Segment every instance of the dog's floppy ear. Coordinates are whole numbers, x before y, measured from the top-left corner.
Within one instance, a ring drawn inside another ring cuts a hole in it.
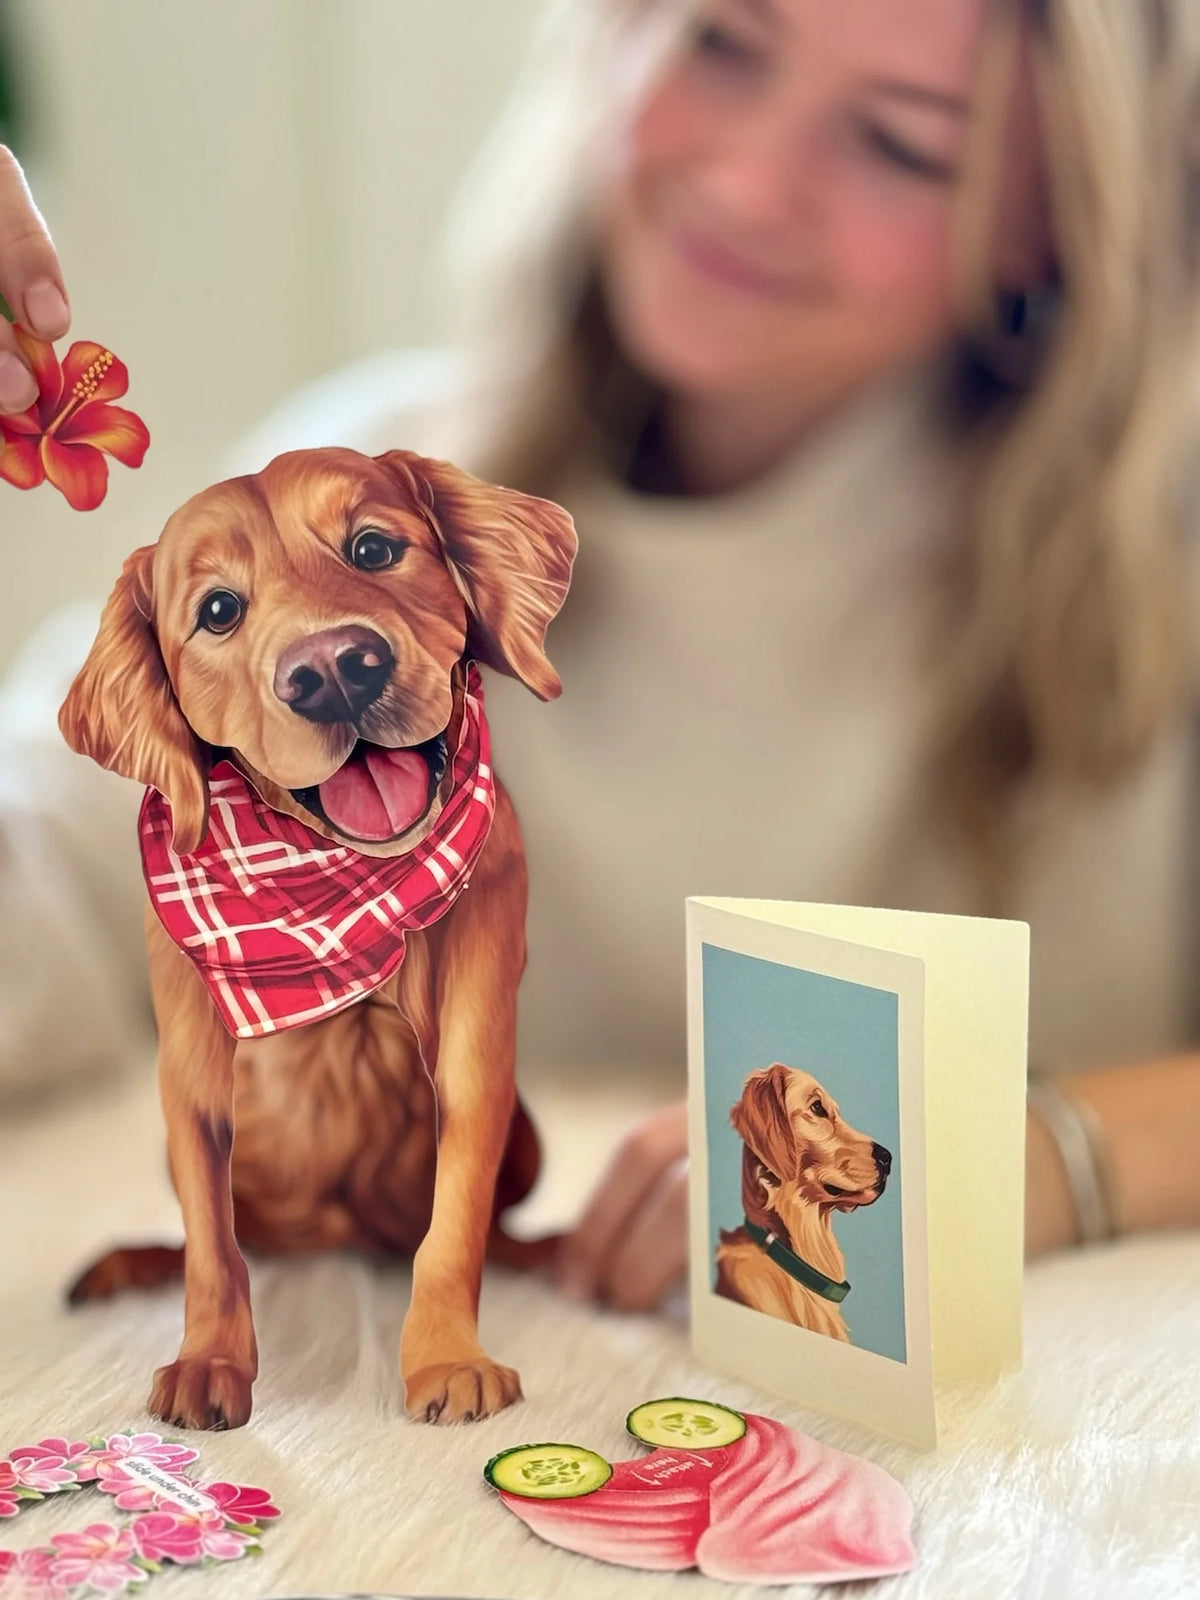
[[[69,747],[123,776],[158,789],[171,803],[175,850],[182,855],[198,847],[208,827],[207,755],[183,716],[174,694],[151,621],[151,573],[154,545],[136,550],[126,561],[102,614],[97,637],[60,710],[59,727]]]
[[[572,517],[557,503],[486,482],[445,461],[395,449],[377,458],[425,508],[470,612],[467,651],[481,662],[522,681],[544,701],[560,695],[562,684],[544,652],[546,630],[564,602],[578,543]]]
[[[731,1110],[730,1119],[733,1128],[762,1166],[778,1180],[794,1176],[795,1158],[792,1131],[786,1103],[786,1088],[790,1069],[778,1062],[749,1075],[741,1097]]]

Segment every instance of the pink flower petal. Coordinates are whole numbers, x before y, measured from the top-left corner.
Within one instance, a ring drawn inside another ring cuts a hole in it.
[[[10,1453],[11,1461],[32,1460],[41,1460],[53,1457],[62,1460],[72,1460],[89,1453],[90,1447],[86,1441],[73,1442],[63,1438],[56,1437],[41,1440],[37,1444],[19,1447]]]
[[[182,1518],[172,1513],[159,1511],[137,1518],[131,1529],[140,1552],[145,1559],[157,1561],[169,1560],[179,1564],[197,1563],[203,1556],[201,1529],[193,1520]]]
[[[248,1524],[275,1519],[280,1515],[279,1509],[272,1504],[268,1491],[258,1488],[219,1482],[205,1486],[204,1492],[219,1505],[227,1519]]]
[[[244,1554],[247,1547],[253,1542],[250,1536],[231,1530],[214,1531],[205,1534],[203,1541],[203,1549],[206,1556],[220,1560],[237,1560]]]

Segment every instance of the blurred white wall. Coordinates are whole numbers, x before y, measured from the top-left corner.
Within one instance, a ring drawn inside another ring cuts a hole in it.
[[[131,368],[130,406],[145,418],[153,439],[145,464],[136,473],[112,464],[108,497],[95,513],[75,514],[49,486],[23,494],[0,481],[0,667],[35,623],[62,601],[106,594],[125,554],[156,537],[166,514],[219,473],[229,443],[294,385],[375,348],[437,343],[445,327],[429,260],[447,200],[520,64],[544,0],[204,0],[10,0],[30,132],[22,156],[59,248],[73,305],[73,334],[108,344]]]

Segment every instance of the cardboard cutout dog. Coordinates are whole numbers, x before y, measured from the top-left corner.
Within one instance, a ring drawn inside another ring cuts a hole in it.
[[[258,1360],[242,1246],[275,1253],[339,1247],[414,1254],[412,1299],[399,1356],[410,1414],[443,1423],[488,1415],[520,1397],[518,1374],[488,1358],[477,1340],[477,1307],[485,1252],[505,1253],[497,1216],[533,1187],[540,1151],[515,1089],[515,1000],[525,956],[526,869],[516,816],[492,769],[478,662],[520,679],[543,700],[562,691],[544,650],[546,629],[565,599],[577,543],[571,517],[556,504],[486,483],[446,463],[397,449],[377,458],[335,448],[282,454],[259,473],[209,487],[170,517],[158,542],[129,557],[103,614],[97,639],[59,714],[62,733],[73,749],[148,787],[139,825],[149,897],[146,926],[170,1170],[184,1216],[185,1247],[114,1250],[83,1275],[71,1292],[76,1302],[183,1275],[186,1325],[178,1360],[156,1372],[149,1410],[177,1427],[235,1427],[247,1421]]]
[[[808,1072],[778,1063],[750,1074],[729,1119],[743,1143],[741,1194],[745,1220],[743,1227],[722,1231],[716,1252],[717,1294],[803,1327],[846,1342],[850,1338],[840,1306],[851,1286],[845,1281],[845,1259],[832,1227],[833,1211],[848,1212],[873,1204],[884,1191],[892,1161],[891,1153],[869,1135],[849,1126],[829,1092]]]

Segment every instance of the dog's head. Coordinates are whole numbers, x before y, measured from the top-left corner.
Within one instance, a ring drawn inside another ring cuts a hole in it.
[[[832,1096],[809,1073],[777,1063],[750,1074],[729,1118],[746,1149],[743,1171],[743,1201],[752,1222],[774,1211],[785,1221],[795,1205],[848,1211],[874,1203],[884,1191],[892,1159],[890,1151],[844,1121]]]
[[[279,455],[261,473],[224,482],[197,495],[170,518],[157,544],[138,550],[127,560],[104,612],[97,639],[60,712],[60,728],[71,747],[121,774],[161,790],[171,803],[176,848],[183,854],[199,845],[207,828],[208,772],[216,752],[231,754],[271,805],[371,854],[391,854],[416,841],[439,802],[456,665],[467,656],[520,679],[543,700],[558,696],[562,687],[544,651],[546,629],[564,601],[576,547],[572,518],[556,504],[478,480],[448,463],[398,449],[375,459],[342,448]]]

